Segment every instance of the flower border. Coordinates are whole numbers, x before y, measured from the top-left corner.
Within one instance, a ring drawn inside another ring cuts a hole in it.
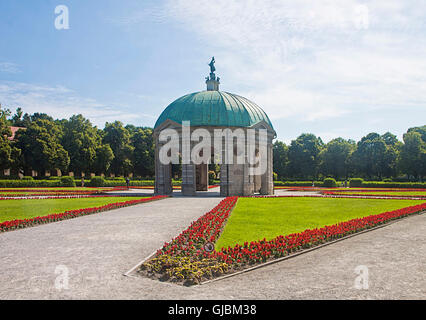
[[[154,197],[112,203],[98,207],[85,208],[66,211],[62,213],[51,214],[44,216],[40,216],[27,219],[21,219],[6,221],[0,223],[0,233],[13,230],[25,228],[37,225],[60,221],[97,213],[138,204],[162,199],[168,196],[152,196]]]
[[[203,281],[249,268],[253,266],[287,256],[291,253],[326,243],[364,230],[373,228],[391,221],[422,212],[426,210],[426,203],[372,215],[314,229],[277,237],[271,240],[266,239],[238,244],[233,247],[223,248],[219,251],[207,252],[204,246],[207,242],[215,242],[219,237],[226,223],[229,216],[236,204],[238,197],[227,197],[214,208],[194,222],[178,236],[158,250],[155,256],[140,266],[139,272],[149,277],[181,283],[187,285],[199,284]]]

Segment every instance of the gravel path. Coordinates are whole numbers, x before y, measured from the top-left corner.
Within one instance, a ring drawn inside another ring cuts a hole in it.
[[[288,260],[223,280],[200,286],[184,287],[143,278],[125,277],[121,275],[180,232],[192,221],[215,206],[222,198],[208,197],[187,198],[175,197],[167,199],[36,227],[0,234],[0,299],[200,299],[406,299],[426,299],[426,215],[416,216],[404,219],[383,228],[354,237]],[[367,266],[369,271],[369,290],[354,289],[355,268],[360,265]],[[55,279],[61,279],[64,270],[61,264],[69,270],[68,289],[55,289]]]

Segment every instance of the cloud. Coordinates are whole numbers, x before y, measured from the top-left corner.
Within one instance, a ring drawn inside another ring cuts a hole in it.
[[[14,74],[22,72],[21,71],[19,67],[20,66],[16,64],[11,62],[0,62],[0,73],[10,73]]]
[[[296,1],[268,0],[263,1],[189,0],[169,0],[163,10],[180,26],[204,39],[209,49],[215,51],[217,71],[221,77],[222,89],[235,87],[244,90],[239,92],[258,103],[274,119],[291,118],[303,121],[322,121],[344,117],[353,114],[362,114],[366,119],[374,115],[391,110],[400,112],[402,121],[425,106],[426,100],[426,57],[420,53],[426,50],[424,25],[426,4],[420,1],[381,1],[329,0],[317,2],[304,0]]]
[[[102,103],[90,98],[82,97],[72,90],[62,86],[52,86],[36,85],[27,83],[6,81],[0,81],[0,101],[5,108],[14,109],[20,106],[26,112],[30,114],[37,112],[48,114],[58,118],[68,118],[75,114],[82,114],[96,125],[100,127],[104,126],[105,122],[111,122],[119,120],[125,123],[134,123],[143,118],[154,118],[150,114],[133,113],[129,107],[114,105],[114,106]]]

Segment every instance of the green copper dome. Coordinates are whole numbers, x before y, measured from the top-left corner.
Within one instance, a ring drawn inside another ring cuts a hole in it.
[[[170,104],[162,113],[155,124],[155,128],[165,121],[169,119],[181,124],[184,121],[190,121],[190,126],[212,126],[235,127],[250,127],[260,122],[265,121],[272,129],[273,127],[267,115],[261,108],[251,101],[241,96],[225,92],[211,90],[213,91],[204,91],[192,93],[179,98]]]

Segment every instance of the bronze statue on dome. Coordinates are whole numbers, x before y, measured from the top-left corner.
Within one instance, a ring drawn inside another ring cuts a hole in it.
[[[209,64],[210,68],[210,72],[213,73],[214,73],[215,69],[216,70],[214,65],[215,61],[214,57],[212,57],[211,62]]]

